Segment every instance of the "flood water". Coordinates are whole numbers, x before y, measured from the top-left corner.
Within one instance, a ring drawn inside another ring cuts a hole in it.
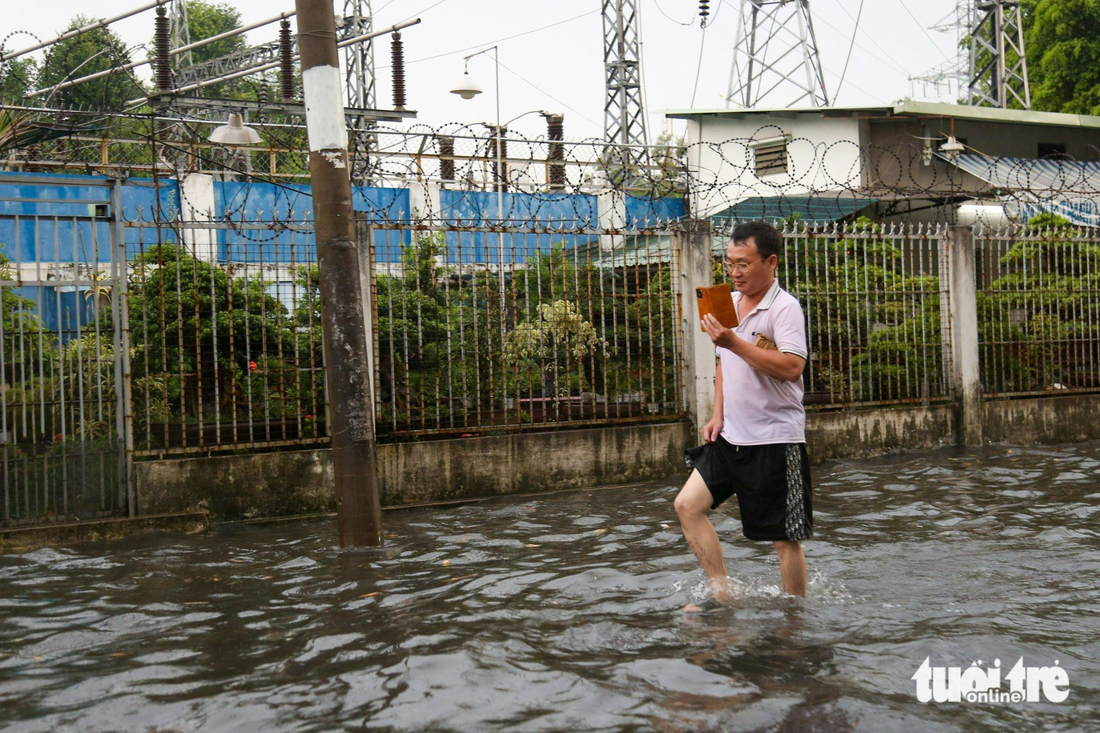
[[[823,465],[814,468],[817,539],[805,544],[813,582],[806,600],[781,596],[772,547],[743,540],[733,507],[714,515],[739,597],[729,610],[688,618],[679,609],[702,590],[703,576],[679,532],[671,504],[680,476],[656,484],[385,513],[387,544],[384,552],[338,556],[333,519],[262,525],[224,525],[201,537],[144,536],[118,542],[0,557],[0,729],[8,731],[741,731],[1071,731],[1100,729],[1100,443],[1053,448],[952,450]],[[933,665],[965,667],[1000,659],[1004,675],[1023,656],[1026,666],[1061,666],[1069,680],[1065,702],[919,703],[912,678],[927,656]]]

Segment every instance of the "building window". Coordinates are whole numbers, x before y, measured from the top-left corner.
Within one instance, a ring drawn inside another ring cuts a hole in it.
[[[1065,144],[1057,143],[1049,143],[1039,142],[1037,148],[1038,158],[1043,159],[1059,159],[1067,157],[1067,149]]]
[[[753,150],[755,172],[758,177],[769,175],[780,174],[788,172],[788,154],[787,147],[789,139],[785,136],[750,142],[750,146]]]

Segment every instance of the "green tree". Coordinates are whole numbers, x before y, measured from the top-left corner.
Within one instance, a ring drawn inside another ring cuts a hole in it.
[[[194,43],[241,28],[241,15],[239,10],[227,3],[214,3],[201,0],[187,0],[187,24],[190,42]],[[211,85],[200,90],[200,95],[208,97],[246,99],[255,100],[259,98],[262,89],[270,84],[270,71],[253,77],[247,77]],[[189,57],[183,57],[181,63],[190,63],[197,66],[222,57],[245,50],[248,46],[247,38],[243,33],[215,41],[191,51]]]
[[[108,28],[98,28],[60,42],[51,47],[43,62],[37,83],[42,87],[52,87],[68,80],[124,66],[130,62],[130,56],[122,39]],[[53,96],[65,108],[81,107],[109,111],[122,111],[127,101],[145,96],[145,92],[141,84],[128,72],[121,72],[59,90]],[[73,30],[90,24],[95,21],[79,14],[70,22],[68,30]]]
[[[241,27],[241,15],[239,10],[228,3],[212,3],[201,0],[187,0],[187,20],[190,42],[194,43]],[[213,42],[191,51],[191,58],[194,64],[198,64],[243,50],[248,46],[244,33]]]
[[[196,258],[175,244],[161,244],[149,248],[131,262],[130,295],[131,343],[139,350],[131,366],[135,380],[155,376],[163,377],[163,388],[157,382],[165,412],[173,416],[172,422],[187,421],[212,422],[216,413],[222,422],[251,420],[255,422],[318,413],[317,405],[322,405],[319,362],[317,372],[310,369],[309,333],[303,335],[298,313],[292,315],[283,303],[268,291],[268,284],[261,276],[235,277],[228,269]],[[302,292],[297,310],[307,317],[316,293]],[[156,396],[137,394],[141,382],[135,381],[134,400],[155,407]],[[140,423],[146,416],[135,412],[135,417]]]
[[[1025,0],[1025,39],[1033,108],[1046,111],[1095,115],[1100,114],[1100,0]]]
[[[583,384],[561,384],[563,376],[568,377],[576,375],[583,379],[583,372],[571,370],[571,366],[590,356],[606,343],[598,336],[592,324],[585,320],[573,304],[565,300],[557,300],[550,304],[540,304],[538,318],[526,321],[507,334],[504,341],[503,355],[506,363],[515,362],[527,371],[537,370],[541,377],[543,396],[560,396],[559,389],[583,388]]]
[[[35,60],[26,56],[0,64],[0,102],[11,104],[18,104],[22,103],[27,92],[32,91],[38,76],[38,69]]]
[[[1029,230],[1020,236],[999,260],[1000,276],[978,295],[979,321],[983,388],[988,393],[1029,392],[1065,388],[1090,389],[1097,385],[1096,357],[1091,346],[1100,334],[1100,310],[1091,296],[1100,288],[1100,248],[1065,219],[1045,213],[1029,221]]]
[[[857,220],[856,231],[843,238],[796,236],[786,238],[786,267],[780,271],[785,287],[802,301],[807,313],[811,352],[816,354],[806,391],[829,395],[828,402],[841,403],[851,400],[872,401],[919,398],[943,393],[939,279],[913,272],[904,252],[867,218]]]

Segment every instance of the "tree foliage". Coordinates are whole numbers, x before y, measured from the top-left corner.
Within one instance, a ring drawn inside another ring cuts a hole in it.
[[[27,93],[33,90],[38,76],[38,67],[34,59],[29,57],[22,57],[0,64],[0,103],[21,105]]]
[[[212,3],[201,0],[188,0],[187,5],[187,20],[190,42],[194,43],[241,27],[241,15],[238,9],[227,3]],[[198,64],[243,50],[248,46],[244,33],[213,42],[192,51],[191,56],[193,63]]]
[[[1095,115],[1100,114],[1100,0],[1025,0],[1025,45],[1027,53],[1033,108],[1045,111]]]
[[[112,69],[118,69],[131,61],[130,55],[122,39],[108,28],[97,28],[60,42],[51,47],[43,61],[37,83],[41,87],[52,87],[68,80]],[[142,86],[128,71],[119,72],[57,91],[53,98],[62,106],[68,108],[84,107],[97,110],[120,111],[124,109],[127,101],[144,96],[145,92]],[[92,24],[94,20],[78,14],[70,23],[67,30],[73,30]]]

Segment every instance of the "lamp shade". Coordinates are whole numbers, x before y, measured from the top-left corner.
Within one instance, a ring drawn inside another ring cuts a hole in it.
[[[952,135],[948,137],[948,140],[939,148],[940,152],[950,156],[958,156],[966,151],[966,147],[961,143]]]
[[[450,91],[464,99],[471,99],[475,96],[483,91],[481,85],[468,74],[468,72],[464,72],[461,77],[452,87]]]
[[[230,113],[226,124],[215,129],[209,137],[210,142],[223,145],[230,146],[256,144],[261,142],[261,136],[252,128],[244,125],[240,114]]]

